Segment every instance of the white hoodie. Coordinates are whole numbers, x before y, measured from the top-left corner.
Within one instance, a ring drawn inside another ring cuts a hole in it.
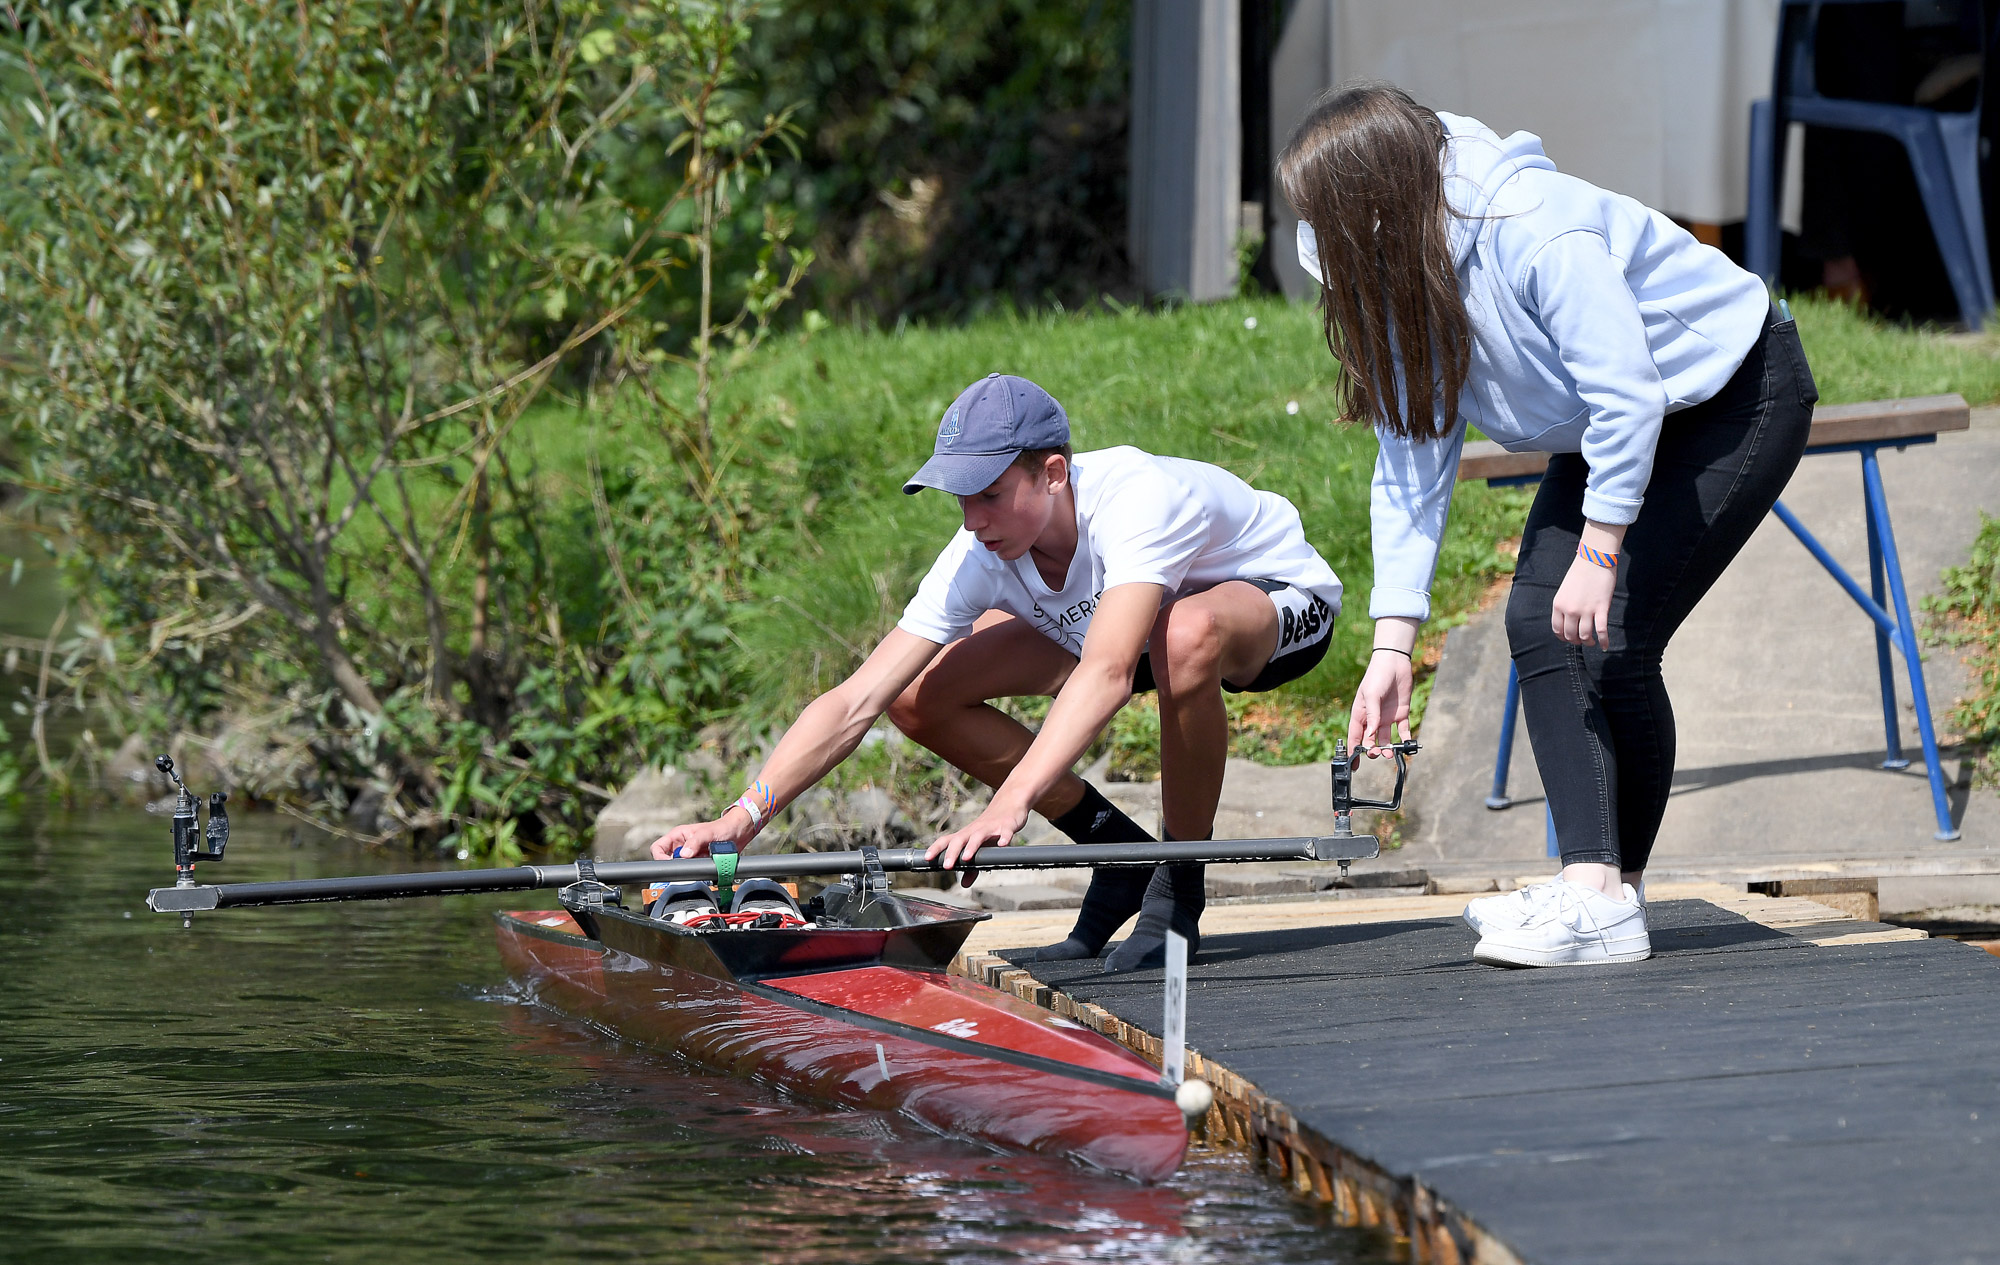
[[[1428,618],[1430,587],[1468,424],[1511,451],[1581,452],[1590,467],[1582,512],[1610,525],[1631,523],[1640,510],[1664,416],[1709,399],[1729,381],[1765,328],[1771,303],[1761,281],[1639,202],[1557,172],[1536,136],[1520,131],[1504,139],[1474,119],[1440,113],[1449,137],[1443,158],[1450,242],[1472,333],[1469,373],[1458,402],[1459,425],[1440,440],[1419,443],[1382,429],[1370,503],[1375,575],[1369,615]],[[1299,223],[1300,263],[1316,278],[1321,275],[1313,230]]]

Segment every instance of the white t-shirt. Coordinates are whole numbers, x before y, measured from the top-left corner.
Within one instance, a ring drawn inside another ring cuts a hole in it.
[[[944,645],[968,634],[978,617],[995,608],[1015,614],[1079,658],[1093,612],[1106,589],[1129,583],[1158,583],[1176,598],[1231,580],[1271,580],[1294,585],[1324,599],[1337,615],[1342,591],[1340,580],[1305,538],[1297,511],[1283,496],[1257,490],[1219,466],[1151,454],[1126,446],[1076,454],[1069,469],[1077,512],[1078,544],[1063,586],[1051,590],[1030,555],[1004,562],[962,526],[931,568],[897,625],[906,632]]]

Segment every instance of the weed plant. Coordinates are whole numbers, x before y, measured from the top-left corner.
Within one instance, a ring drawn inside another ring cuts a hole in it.
[[[1977,780],[1986,786],[2000,783],[1994,755],[2000,747],[2000,519],[1982,514],[1981,528],[1965,565],[1946,569],[1943,575],[1944,591],[1928,601],[1933,641],[1961,652],[1971,670],[1972,690],[1954,705],[1949,721],[1975,749],[1978,766]]]

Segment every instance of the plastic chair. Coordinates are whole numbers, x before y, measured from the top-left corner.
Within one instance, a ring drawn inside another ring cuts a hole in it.
[[[1779,263],[1778,191],[1783,137],[1790,122],[1889,135],[1903,143],[1965,326],[1978,329],[1995,306],[1980,187],[1980,101],[1967,112],[1938,111],[1922,107],[1827,97],[1817,92],[1814,63],[1821,9],[1830,4],[1868,3],[1873,0],[1783,0],[1771,98],[1751,103],[1749,192],[1745,244],[1746,267],[1775,286]],[[1987,51],[1983,15],[1979,51]],[[1978,96],[1985,92],[1983,67]]]

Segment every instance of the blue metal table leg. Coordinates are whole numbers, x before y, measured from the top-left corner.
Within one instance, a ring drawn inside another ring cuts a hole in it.
[[[1896,695],[1889,632],[1878,623],[1875,634],[1885,727],[1885,757],[1880,767],[1895,770],[1908,767],[1910,761],[1902,752],[1900,744],[1900,728],[1896,710]],[[1873,499],[1867,495],[1867,457],[1863,457],[1864,503],[1872,596],[1878,608],[1887,608],[1879,524]]]
[[[1484,802],[1489,810],[1502,810],[1511,806],[1512,801],[1506,793],[1519,704],[1518,668],[1510,661],[1501,728],[1491,792]]]
[[[1898,626],[1897,635],[1908,671],[1938,827],[1935,838],[1944,841],[1957,839],[1961,834],[1952,823],[1918,644],[1874,447],[1862,451],[1865,490],[1879,533],[1883,559]]]

